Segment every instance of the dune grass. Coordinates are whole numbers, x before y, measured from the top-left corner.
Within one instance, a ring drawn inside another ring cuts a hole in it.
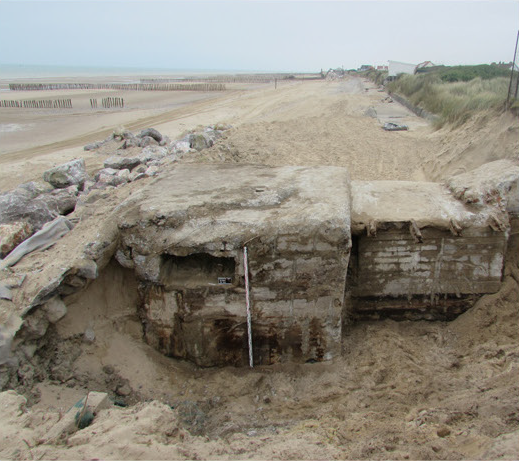
[[[472,117],[475,113],[488,110],[499,110],[503,109],[507,96],[509,79],[505,77],[498,77],[489,79],[475,78],[469,81],[446,82],[437,74],[424,74],[420,75],[402,75],[388,85],[388,89],[392,92],[404,95],[411,103],[439,116],[437,124],[439,128],[447,124],[459,126]]]

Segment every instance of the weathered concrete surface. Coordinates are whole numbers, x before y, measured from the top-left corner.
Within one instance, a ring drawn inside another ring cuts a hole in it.
[[[476,295],[496,292],[500,286],[507,239],[507,217],[492,207],[480,204],[477,208],[458,201],[439,184],[434,183],[382,182],[352,182],[352,227],[355,234],[348,287],[352,297],[352,308],[359,316],[375,316],[394,313],[398,315],[432,318],[454,316],[470,306]]]
[[[504,207],[510,213],[519,213],[519,162],[504,159],[484,164],[484,165],[469,172],[457,175],[450,178],[446,181],[446,185],[456,198],[465,202],[477,205],[489,203]]]
[[[340,353],[341,323],[345,282],[351,244],[350,231],[350,188],[347,170],[333,167],[276,167],[216,165],[180,165],[161,177],[121,206],[121,245],[116,257],[126,267],[134,267],[139,278],[144,281],[144,310],[147,340],[165,354],[189,359],[202,366],[247,363],[247,346],[243,259],[243,246],[248,245],[251,280],[254,356],[256,363],[269,364],[287,360],[300,361],[328,359]],[[228,283],[218,284],[219,277]]]

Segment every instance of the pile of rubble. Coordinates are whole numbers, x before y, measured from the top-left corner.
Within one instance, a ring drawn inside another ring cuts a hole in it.
[[[84,158],[78,158],[48,170],[43,175],[43,182],[31,182],[23,184],[13,190],[0,194],[0,258],[5,258],[16,247],[34,234],[41,232],[45,224],[73,212],[77,204],[85,201],[94,190],[115,188],[140,179],[158,175],[165,166],[177,161],[190,152],[195,153],[212,146],[225,130],[230,129],[229,125],[215,125],[192,131],[178,140],[172,141],[154,128],[147,128],[136,134],[126,130],[116,130],[106,139],[83,147],[85,151],[102,150],[109,153],[101,169],[90,176],[87,172]]]

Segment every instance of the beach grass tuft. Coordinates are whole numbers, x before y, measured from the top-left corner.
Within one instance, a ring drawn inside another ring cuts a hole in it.
[[[439,74],[432,73],[419,75],[402,75],[388,85],[388,90],[402,95],[409,99],[411,103],[439,116],[436,127],[441,127],[447,124],[458,126],[466,122],[476,113],[489,110],[499,111],[503,109],[507,96],[509,79],[505,77],[496,77],[489,79],[477,77],[469,81],[462,81],[450,82],[443,80]]]

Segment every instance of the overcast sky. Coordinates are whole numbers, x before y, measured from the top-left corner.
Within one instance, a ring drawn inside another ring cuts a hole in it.
[[[244,0],[212,1],[142,0],[135,1],[77,0],[51,1],[0,0],[0,63],[50,65],[151,67],[156,68],[285,71],[316,71],[333,67],[357,68],[362,64],[386,64],[389,59],[417,64],[428,59],[437,64],[476,64],[512,60],[519,23],[519,0],[463,1],[360,1]]]

